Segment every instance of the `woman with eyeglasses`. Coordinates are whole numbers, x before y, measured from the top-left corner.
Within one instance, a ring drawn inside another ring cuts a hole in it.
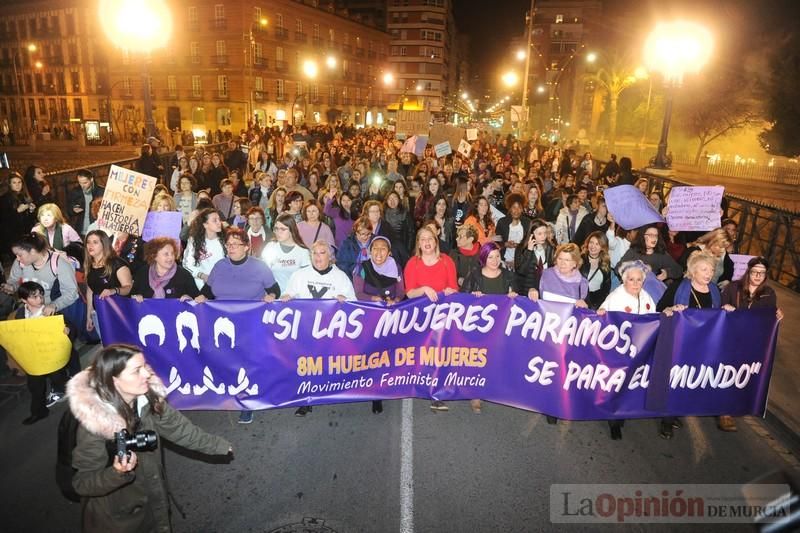
[[[741,278],[728,284],[723,291],[721,297],[722,309],[729,311],[764,308],[776,310],[776,316],[779,321],[784,317],[783,311],[777,307],[777,297],[775,291],[767,283],[769,264],[765,257],[754,257],[748,262],[747,269]],[[718,427],[724,431],[736,431],[736,425],[732,416],[719,416]]]
[[[680,279],[683,271],[680,266],[666,251],[666,245],[657,225],[652,224],[641,227],[638,231],[628,250],[620,259],[620,264],[629,261],[641,260],[648,265],[659,280],[663,281]]]
[[[310,265],[311,261],[309,249],[304,243],[300,235],[293,215],[286,213],[279,215],[273,228],[275,240],[266,244],[262,253],[262,259],[272,271],[283,293],[287,289],[291,275],[302,267]]]

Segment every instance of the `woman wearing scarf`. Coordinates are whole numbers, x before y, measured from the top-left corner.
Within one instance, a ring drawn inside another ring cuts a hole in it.
[[[586,301],[588,294],[588,282],[581,274],[579,270],[582,263],[579,247],[573,243],[567,243],[557,247],[554,255],[555,259],[555,266],[548,268],[543,271],[539,285],[539,293],[542,300],[558,302],[569,303],[581,308],[588,308]],[[548,424],[557,424],[557,418],[547,415]]]
[[[456,248],[452,250],[448,254],[456,266],[457,280],[460,288],[469,273],[475,268],[479,266],[479,254],[481,246],[477,241],[478,237],[477,231],[474,226],[465,224],[457,229],[456,234]]]
[[[375,236],[369,244],[369,260],[361,263],[359,269],[354,273],[353,282],[355,293],[358,300],[376,302],[385,302],[388,306],[405,298],[405,290],[402,275],[396,262],[391,255],[391,243],[385,236]],[[372,413],[377,414],[383,411],[382,400],[372,401]]]
[[[144,248],[147,268],[141,268],[135,273],[133,285],[131,292],[132,298],[140,302],[145,298],[168,299],[178,298],[184,301],[193,299],[201,294],[194,280],[192,274],[176,262],[179,248],[177,243],[173,239],[166,237],[158,237],[147,242]]]
[[[63,215],[60,209],[56,204],[49,203],[41,206],[37,212],[37,217],[38,223],[33,227],[33,231],[37,232],[45,236],[53,249],[59,251],[63,251],[68,244],[75,242],[82,244],[82,240],[76,231],[68,224],[64,220]]]
[[[401,300],[405,295],[405,290],[400,270],[395,260],[391,255],[391,244],[385,236],[376,236],[370,241],[368,250],[369,254],[368,260],[361,262],[353,277],[353,282],[357,298],[364,301],[395,303]]]
[[[369,245],[371,241],[373,233],[373,227],[367,217],[363,216],[355,221],[352,232],[341,244],[336,256],[336,264],[342,270],[352,279],[355,271],[359,268],[361,263],[369,260]]]

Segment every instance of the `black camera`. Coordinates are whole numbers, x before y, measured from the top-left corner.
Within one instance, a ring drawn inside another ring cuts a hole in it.
[[[130,451],[150,451],[156,449],[158,441],[157,433],[151,430],[137,431],[131,435],[127,430],[124,429],[114,434],[114,439],[116,454],[121,461],[126,455],[130,456]]]

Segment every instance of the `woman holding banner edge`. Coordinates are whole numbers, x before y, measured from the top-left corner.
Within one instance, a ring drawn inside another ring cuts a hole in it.
[[[423,226],[417,233],[415,249],[415,255],[407,262],[404,271],[407,298],[414,298],[425,295],[432,302],[438,301],[438,293],[443,292],[446,296],[458,292],[458,287],[455,264],[449,256],[441,254],[439,247],[439,239],[428,226]],[[449,411],[445,403],[439,400],[433,400],[430,408],[435,411]]]

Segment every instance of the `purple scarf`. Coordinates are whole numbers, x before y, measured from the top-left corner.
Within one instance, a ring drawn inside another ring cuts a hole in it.
[[[177,270],[177,263],[172,264],[174,265],[162,276],[157,275],[156,264],[150,265],[148,274],[150,287],[153,289],[153,297],[162,299],[166,297],[164,288],[174,276]]]

